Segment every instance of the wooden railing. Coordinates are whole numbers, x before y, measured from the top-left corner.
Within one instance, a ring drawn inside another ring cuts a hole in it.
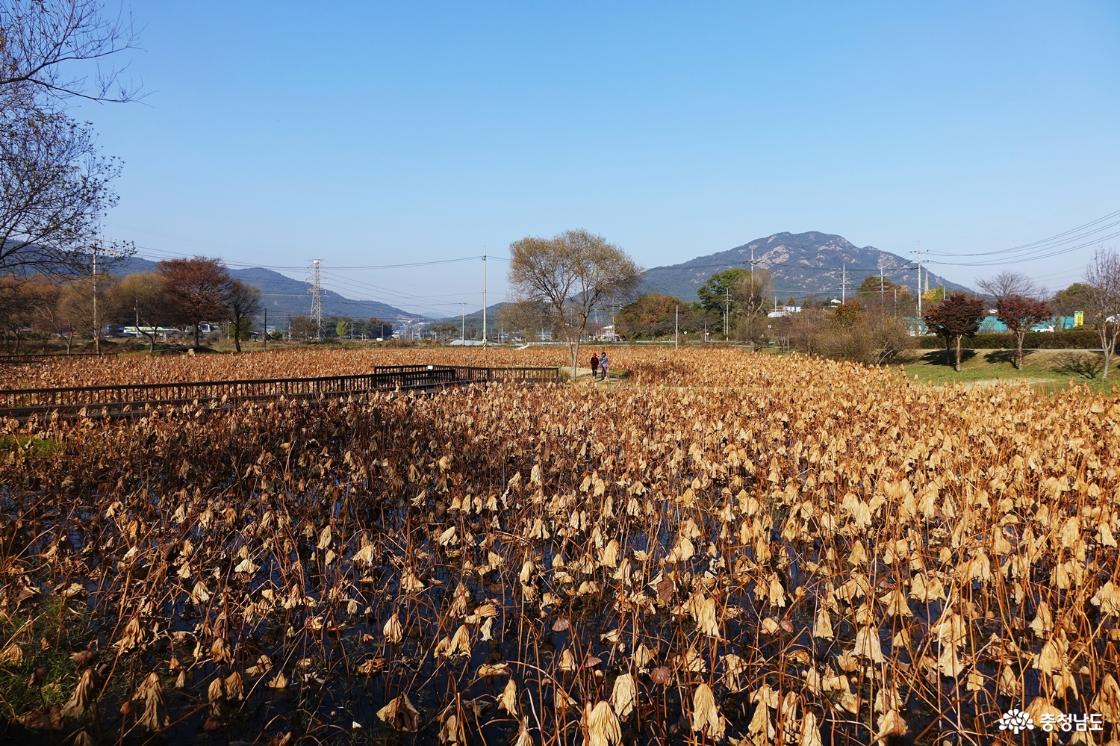
[[[24,418],[39,413],[75,413],[80,411],[142,409],[154,405],[175,405],[195,402],[234,401],[280,398],[312,398],[322,396],[339,396],[387,390],[421,390],[474,383],[497,382],[545,383],[560,381],[559,368],[492,368],[465,366],[409,365],[405,366],[380,366],[368,374],[317,377],[127,384],[96,386],[14,389],[0,390],[0,417]]]

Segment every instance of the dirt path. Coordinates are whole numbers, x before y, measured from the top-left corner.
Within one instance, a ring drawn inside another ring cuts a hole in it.
[[[604,383],[596,378],[592,378],[592,372],[590,368],[578,367],[576,380],[580,382],[591,384]],[[571,366],[563,366],[560,368],[562,375],[570,376]],[[608,379],[607,383],[618,382],[613,379]]]

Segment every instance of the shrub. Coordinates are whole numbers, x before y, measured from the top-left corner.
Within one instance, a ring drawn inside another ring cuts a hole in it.
[[[1052,332],[1028,332],[1023,345],[1028,349],[1100,349],[1100,339],[1095,331],[1086,329]],[[1015,336],[1010,333],[978,334],[965,338],[963,346],[967,349],[1015,349]],[[940,337],[932,336],[919,337],[918,346],[923,349],[944,349],[944,342]]]

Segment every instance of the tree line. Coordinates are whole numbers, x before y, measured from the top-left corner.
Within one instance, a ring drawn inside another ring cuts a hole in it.
[[[307,341],[316,340],[357,339],[389,339],[395,331],[394,322],[376,317],[360,318],[332,315],[322,317],[321,322],[307,315],[291,316],[288,320],[287,334],[290,339]],[[282,332],[277,331],[275,336],[280,336]]]
[[[188,259],[173,259],[160,262],[152,272],[134,273],[119,277],[108,274],[73,277],[58,277],[42,274],[27,276],[8,275],[0,277],[0,328],[11,351],[18,353],[22,342],[29,333],[61,337],[70,353],[74,340],[89,339],[98,352],[105,328],[110,325],[133,327],[153,351],[161,328],[187,329],[196,348],[202,344],[202,324],[223,324],[238,353],[242,342],[250,337],[255,320],[263,314],[260,289],[233,278],[219,259],[198,257]],[[389,338],[394,330],[393,322],[375,317],[364,319],[336,316],[323,317],[321,324],[308,316],[289,317],[286,332],[291,339]],[[285,332],[275,332],[274,339],[283,336]]]
[[[1051,320],[1055,315],[1079,312],[1084,314],[1086,325],[1096,332],[1102,355],[1102,378],[1108,378],[1120,333],[1120,256],[1115,251],[1101,248],[1096,251],[1086,270],[1084,282],[1075,283],[1049,299],[1042,299],[1040,289],[1028,278],[1016,272],[1004,272],[989,280],[980,282],[981,286],[995,301],[995,316],[1008,328],[1015,342],[1014,366],[1021,369],[1024,357],[1024,339],[1033,326]],[[955,370],[960,371],[962,341],[976,334],[987,311],[987,305],[983,299],[955,292],[925,312],[923,318],[931,331],[942,338]]]
[[[714,273],[698,291],[696,302],[687,302],[666,293],[649,293],[633,297],[640,280],[640,269],[622,250],[588,231],[575,230],[551,238],[529,237],[511,244],[510,282],[519,299],[502,309],[501,324],[532,339],[538,329],[568,342],[573,367],[577,365],[579,344],[587,335],[591,313],[615,303],[618,309],[614,316],[615,332],[623,339],[657,338],[692,333],[711,339],[743,340],[763,344],[775,342],[806,352],[873,363],[887,362],[914,345],[917,336],[928,332],[940,336],[955,370],[960,371],[962,341],[975,335],[994,304],[994,316],[1006,326],[1015,342],[1014,366],[1023,367],[1025,337],[1032,327],[1061,315],[1082,314],[1085,326],[1095,332],[1103,358],[1102,376],[1107,378],[1120,334],[1120,258],[1114,250],[1098,249],[1085,272],[1085,279],[1049,297],[1028,276],[1008,271],[980,282],[984,297],[936,288],[917,297],[907,288],[880,276],[867,276],[851,298],[839,302],[826,298],[787,299],[781,308],[772,287],[772,277],[766,269],[734,268]]]
[[[55,334],[65,339],[68,353],[75,339],[92,339],[96,351],[100,351],[104,325],[116,324],[135,327],[153,349],[161,327],[187,328],[193,336],[194,347],[201,346],[201,324],[230,322],[230,335],[240,352],[242,339],[247,338],[252,320],[261,310],[260,291],[256,288],[233,278],[220,260],[202,257],[166,260],[157,264],[155,271],[129,274],[119,278],[109,274],[74,277],[59,277],[43,274],[27,276],[9,275],[0,278],[0,316],[9,347],[18,352],[21,339],[28,331]]]

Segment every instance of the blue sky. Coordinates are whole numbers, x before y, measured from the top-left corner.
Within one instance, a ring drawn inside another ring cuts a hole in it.
[[[908,256],[916,248],[953,252],[997,250],[1048,236],[1120,208],[1120,4],[1114,2],[804,3],[434,3],[138,2],[131,5],[143,49],[131,55],[127,76],[144,84],[143,104],[83,106],[79,114],[96,123],[104,150],[124,159],[119,205],[106,221],[106,236],[135,240],[142,255],[203,254],[263,265],[301,267],[321,257],[327,286],[352,297],[372,297],[412,309],[455,311],[458,301],[480,302],[481,270],[475,262],[392,271],[331,269],[506,252],[516,238],[582,227],[607,236],[647,267],[682,261],[780,231],[822,230]],[[1077,279],[1092,248],[1020,267],[1053,288]],[[999,269],[945,266],[938,271],[967,285]],[[491,301],[503,298],[506,264],[490,262]]]

